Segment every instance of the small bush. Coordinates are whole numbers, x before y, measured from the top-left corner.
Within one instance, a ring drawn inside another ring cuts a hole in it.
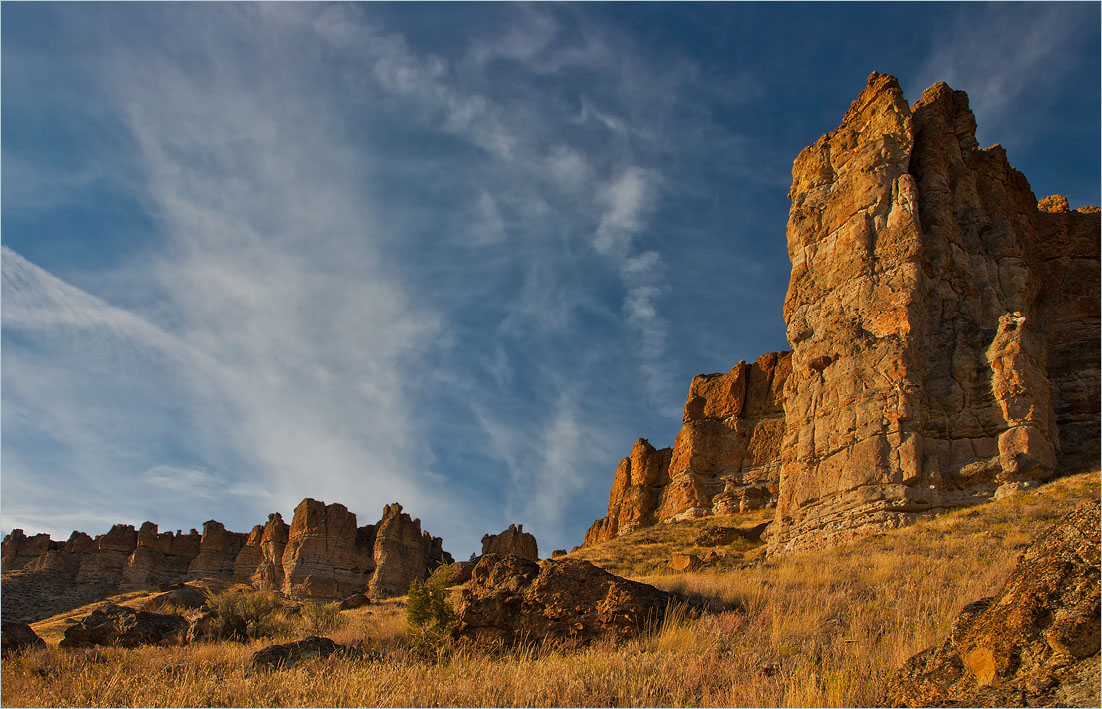
[[[448,600],[447,579],[449,575],[446,571],[435,575],[426,582],[415,580],[411,582],[407,602],[407,635],[416,650],[424,654],[440,656],[447,649],[450,632],[456,621],[456,615]]]
[[[340,628],[343,624],[344,619],[340,614],[340,605],[337,601],[323,604],[308,603],[300,609],[302,626],[312,635],[319,636],[326,635]]]
[[[216,615],[220,636],[229,639],[238,639],[255,638],[278,634],[285,631],[288,624],[282,601],[278,593],[274,591],[228,591],[207,596],[207,606]]]

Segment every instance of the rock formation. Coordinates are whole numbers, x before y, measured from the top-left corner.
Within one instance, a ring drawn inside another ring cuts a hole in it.
[[[595,522],[586,533],[585,545],[591,545],[655,522],[743,511],[772,506],[776,500],[780,470],[779,455],[784,428],[782,391],[790,370],[789,352],[763,354],[755,363],[740,362],[727,373],[699,375],[692,380],[684,409],[683,426],[673,447],[656,450],[646,439],[637,440],[629,457],[620,462],[613,484],[607,517]]]
[[[278,513],[270,515],[266,524],[255,526],[248,535],[227,531],[221,523],[212,520],[203,525],[203,533],[159,532],[156,524],[147,521],[136,531],[132,525],[116,525],[106,534],[94,538],[77,531],[65,542],[54,542],[45,533],[30,537],[17,528],[3,539],[3,613],[7,619],[33,621],[124,591],[160,587],[190,579],[215,578],[249,584],[260,590],[276,590],[290,596],[337,600],[369,590],[376,597],[406,594],[412,579],[425,579],[439,564],[453,561],[443,549],[441,539],[422,532],[419,520],[413,520],[396,504],[388,505],[379,524],[357,527],[355,515],[342,506],[305,499],[296,509],[292,525],[288,526]]]
[[[510,645],[520,642],[586,642],[600,638],[619,639],[635,635],[651,624],[658,623],[676,598],[672,595],[648,585],[617,577],[585,561],[570,559],[548,560],[538,563],[520,557],[489,554],[482,557],[474,569],[471,583],[463,591],[457,610],[458,621],[454,635],[482,645]]]
[[[641,439],[616,472],[607,516],[591,525],[584,540],[587,546],[654,522],[778,505],[768,544],[777,552],[842,541],[867,530],[902,525],[924,511],[970,505],[1009,489],[1099,465],[1100,393],[1099,208],[1071,209],[1058,194],[1038,201],[1023,175],[1010,166],[1000,145],[980,150],[966,94],[937,83],[910,107],[893,77],[874,73],[837,128],[803,150],[794,162],[787,238],[792,270],[783,312],[792,353],[775,353],[721,375],[700,375],[693,382],[675,447],[658,451]]]
[[[1045,532],[1023,554],[1007,582],[996,596],[971,603],[958,616],[946,641],[911,658],[889,682],[885,706],[1099,706],[1098,666],[1102,623],[1100,619],[1099,506],[1091,505],[1078,508]]]
[[[368,585],[370,597],[377,598],[404,595],[413,579],[424,580],[439,565],[453,562],[451,555],[443,551],[441,539],[422,532],[419,519],[411,519],[409,515],[402,512],[401,504],[393,503],[385,507],[374,538],[374,558],[377,565]]]
[[[1001,484],[1043,479],[1099,459],[1099,221],[1095,215],[1065,212],[1051,199],[1041,212],[1025,178],[1008,164],[1002,147],[979,149],[966,95],[937,83],[909,108],[894,77],[874,73],[838,127],[802,152],[794,163],[788,241],[793,268],[784,310],[792,351],[792,371],[784,392],[785,430],[777,521],[770,540],[780,551],[842,540],[869,528],[898,526],[923,510],[967,505],[990,498]]]
[[[497,535],[485,534],[482,539],[482,554],[515,555],[534,561],[539,561],[537,539],[531,534],[523,531],[523,525],[510,524],[509,528]]]

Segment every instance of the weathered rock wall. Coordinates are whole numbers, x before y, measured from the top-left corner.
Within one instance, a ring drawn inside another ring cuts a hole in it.
[[[785,433],[777,519],[770,542],[781,551],[842,540],[871,527],[896,527],[924,510],[970,504],[989,498],[1001,484],[1025,484],[1098,461],[1099,225],[1097,214],[1041,211],[1025,177],[1009,165],[1002,147],[979,149],[966,95],[938,83],[909,108],[894,77],[874,74],[839,126],[802,152],[794,164],[788,239],[793,268],[784,310],[792,351],[792,373],[784,389]]]
[[[773,506],[778,492],[780,445],[784,430],[783,409],[783,387],[791,369],[789,352],[766,353],[753,363],[740,362],[727,373],[697,375],[691,383],[684,410],[683,425],[672,448],[657,450],[645,439],[636,440],[631,455],[620,462],[610,494],[608,514],[590,527],[586,534],[585,545],[591,545],[655,522],[727,513]]]
[[[420,520],[411,518],[397,502],[385,506],[382,518],[373,532],[373,553],[376,566],[368,584],[369,595],[375,599],[406,594],[413,579],[424,580],[436,567],[453,561],[451,555],[443,551],[441,539],[422,531]]]

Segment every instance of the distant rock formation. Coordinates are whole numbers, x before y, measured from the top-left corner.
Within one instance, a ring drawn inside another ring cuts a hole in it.
[[[77,531],[65,542],[54,542],[45,533],[29,537],[19,528],[4,537],[1,555],[4,575],[3,612],[8,618],[33,621],[120,591],[154,588],[190,579],[217,578],[249,584],[260,590],[277,590],[289,596],[336,600],[367,590],[375,598],[405,594],[412,579],[424,579],[439,565],[453,560],[442,548],[442,540],[421,531],[419,520],[412,520],[397,503],[385,507],[380,523],[357,528],[355,515],[339,504],[327,504],[307,498],[300,503],[289,527],[278,513],[270,515],[266,524],[255,526],[249,534],[230,532],[218,521],[205,522],[202,535],[194,529],[187,533],[158,532],[158,526],[147,521],[136,532],[132,525],[116,525],[107,533],[94,538]],[[49,598],[35,600],[36,589]]]
[[[482,539],[482,554],[497,554],[502,556],[515,555],[534,561],[539,561],[538,547],[536,538],[531,534],[523,531],[523,525],[510,524],[509,528],[497,535],[485,534]]]
[[[794,164],[788,239],[793,268],[784,310],[792,351],[792,374],[785,385],[785,429],[777,519],[769,541],[780,551],[841,541],[871,528],[899,526],[923,510],[965,505],[989,499],[1002,484],[1041,480],[1099,462],[1099,220],[1096,214],[1065,211],[1064,201],[1050,197],[1040,207],[1024,176],[1009,165],[1001,146],[979,149],[967,96],[939,82],[909,108],[894,77],[874,73],[838,128],[801,152]]]
[[[641,439],[616,471],[607,515],[588,529],[584,545],[596,544],[644,524],[777,505],[768,540],[773,553],[840,542],[869,530],[899,526],[925,511],[975,504],[1007,490],[1099,465],[1102,373],[1099,284],[1100,213],[1093,205],[1073,211],[1059,194],[1037,200],[1024,176],[1010,166],[1000,145],[979,149],[967,96],[939,82],[909,107],[895,78],[874,72],[838,127],[801,152],[794,162],[787,238],[792,270],[783,311],[792,352],[770,354],[723,374],[696,377],[674,449],[656,450]]]
[[[682,428],[673,447],[657,450],[645,439],[636,440],[630,456],[622,460],[616,472],[606,517],[596,521],[585,534],[585,545],[592,545],[656,522],[743,511],[775,505],[780,474],[780,444],[784,430],[782,390],[791,368],[789,352],[767,353],[751,364],[740,362],[727,373],[699,375],[693,379],[685,405]]]
[[[1089,505],[1078,508],[1041,534],[1023,555],[999,594],[965,605],[945,642],[911,658],[889,681],[886,700],[880,704],[888,706],[1099,706],[1098,668],[1102,623],[1100,619],[1099,506]]]

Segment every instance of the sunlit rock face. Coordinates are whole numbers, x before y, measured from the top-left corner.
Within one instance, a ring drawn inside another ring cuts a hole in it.
[[[784,431],[783,400],[784,383],[790,371],[790,352],[765,353],[753,363],[740,362],[728,372],[698,375],[692,380],[684,409],[683,424],[672,448],[655,449],[646,439],[636,440],[630,456],[622,460],[617,470],[610,495],[608,514],[594,523],[586,533],[585,542],[589,546],[653,523],[772,507],[778,494],[780,446]]]
[[[1024,176],[1010,166],[1000,145],[980,150],[966,95],[939,82],[910,108],[894,78],[874,73],[838,127],[804,150],[794,162],[788,244],[793,267],[784,312],[793,359],[784,394],[785,425],[777,518],[770,541],[778,551],[840,541],[870,528],[898,526],[924,510],[965,505],[990,498],[1003,485],[1026,485],[1097,462],[1099,414],[1099,218],[1091,209],[1069,212],[1059,199],[1048,199],[1041,209]]]

